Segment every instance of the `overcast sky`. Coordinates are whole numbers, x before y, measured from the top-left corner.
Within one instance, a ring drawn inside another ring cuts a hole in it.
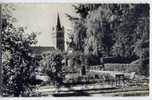
[[[17,21],[16,25],[19,26],[27,27],[27,32],[40,32],[42,33],[37,36],[38,44],[36,45],[45,46],[55,46],[55,34],[52,33],[52,26],[53,28],[56,24],[57,18],[57,14],[58,12],[60,16],[61,24],[65,27],[65,31],[67,34],[67,30],[71,28],[71,23],[68,19],[65,14],[66,13],[73,15],[75,15],[74,10],[72,6],[72,4],[50,4],[46,3],[48,4],[15,4],[14,7],[16,10],[12,12],[13,16],[17,19]],[[68,37],[66,36],[65,36],[66,38]]]

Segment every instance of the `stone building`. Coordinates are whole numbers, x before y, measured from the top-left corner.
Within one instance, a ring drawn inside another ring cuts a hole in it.
[[[65,49],[65,45],[64,36],[64,28],[61,24],[59,14],[57,16],[57,23],[56,27],[54,31],[56,34],[56,49],[58,49],[62,51],[66,50]]]

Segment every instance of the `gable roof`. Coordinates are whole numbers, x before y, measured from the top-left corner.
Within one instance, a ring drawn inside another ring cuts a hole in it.
[[[54,47],[46,46],[35,46],[31,47],[33,53],[36,54],[40,54],[51,51],[54,51],[56,49]]]

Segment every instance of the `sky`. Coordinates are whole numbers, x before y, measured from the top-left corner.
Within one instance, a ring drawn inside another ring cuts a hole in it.
[[[55,34],[52,30],[52,28],[56,26],[57,20],[57,13],[59,13],[60,17],[61,24],[64,26],[65,30],[65,39],[66,41],[68,37],[67,36],[68,30],[72,29],[72,24],[68,19],[65,14],[66,13],[70,14],[71,15],[76,15],[72,6],[72,4],[66,4],[62,3],[58,4],[53,3],[49,4],[50,3],[44,4],[25,4],[21,3],[23,4],[13,4],[13,7],[16,9],[12,12],[13,18],[14,16],[17,20],[18,21],[14,24],[17,26],[27,27],[26,32],[39,32],[41,33],[37,35],[37,39],[38,41],[37,46],[54,46],[55,48]]]

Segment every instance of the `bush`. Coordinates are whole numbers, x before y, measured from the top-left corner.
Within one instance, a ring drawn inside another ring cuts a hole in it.
[[[46,53],[44,57],[43,55],[43,58],[41,62],[42,62],[42,66],[44,67],[44,71],[43,69],[44,73],[46,73],[50,78],[50,79],[54,85],[58,86],[62,85],[64,77],[63,70],[63,66],[62,59],[63,61],[63,56],[62,52],[58,51],[55,51],[51,52],[47,54]]]

